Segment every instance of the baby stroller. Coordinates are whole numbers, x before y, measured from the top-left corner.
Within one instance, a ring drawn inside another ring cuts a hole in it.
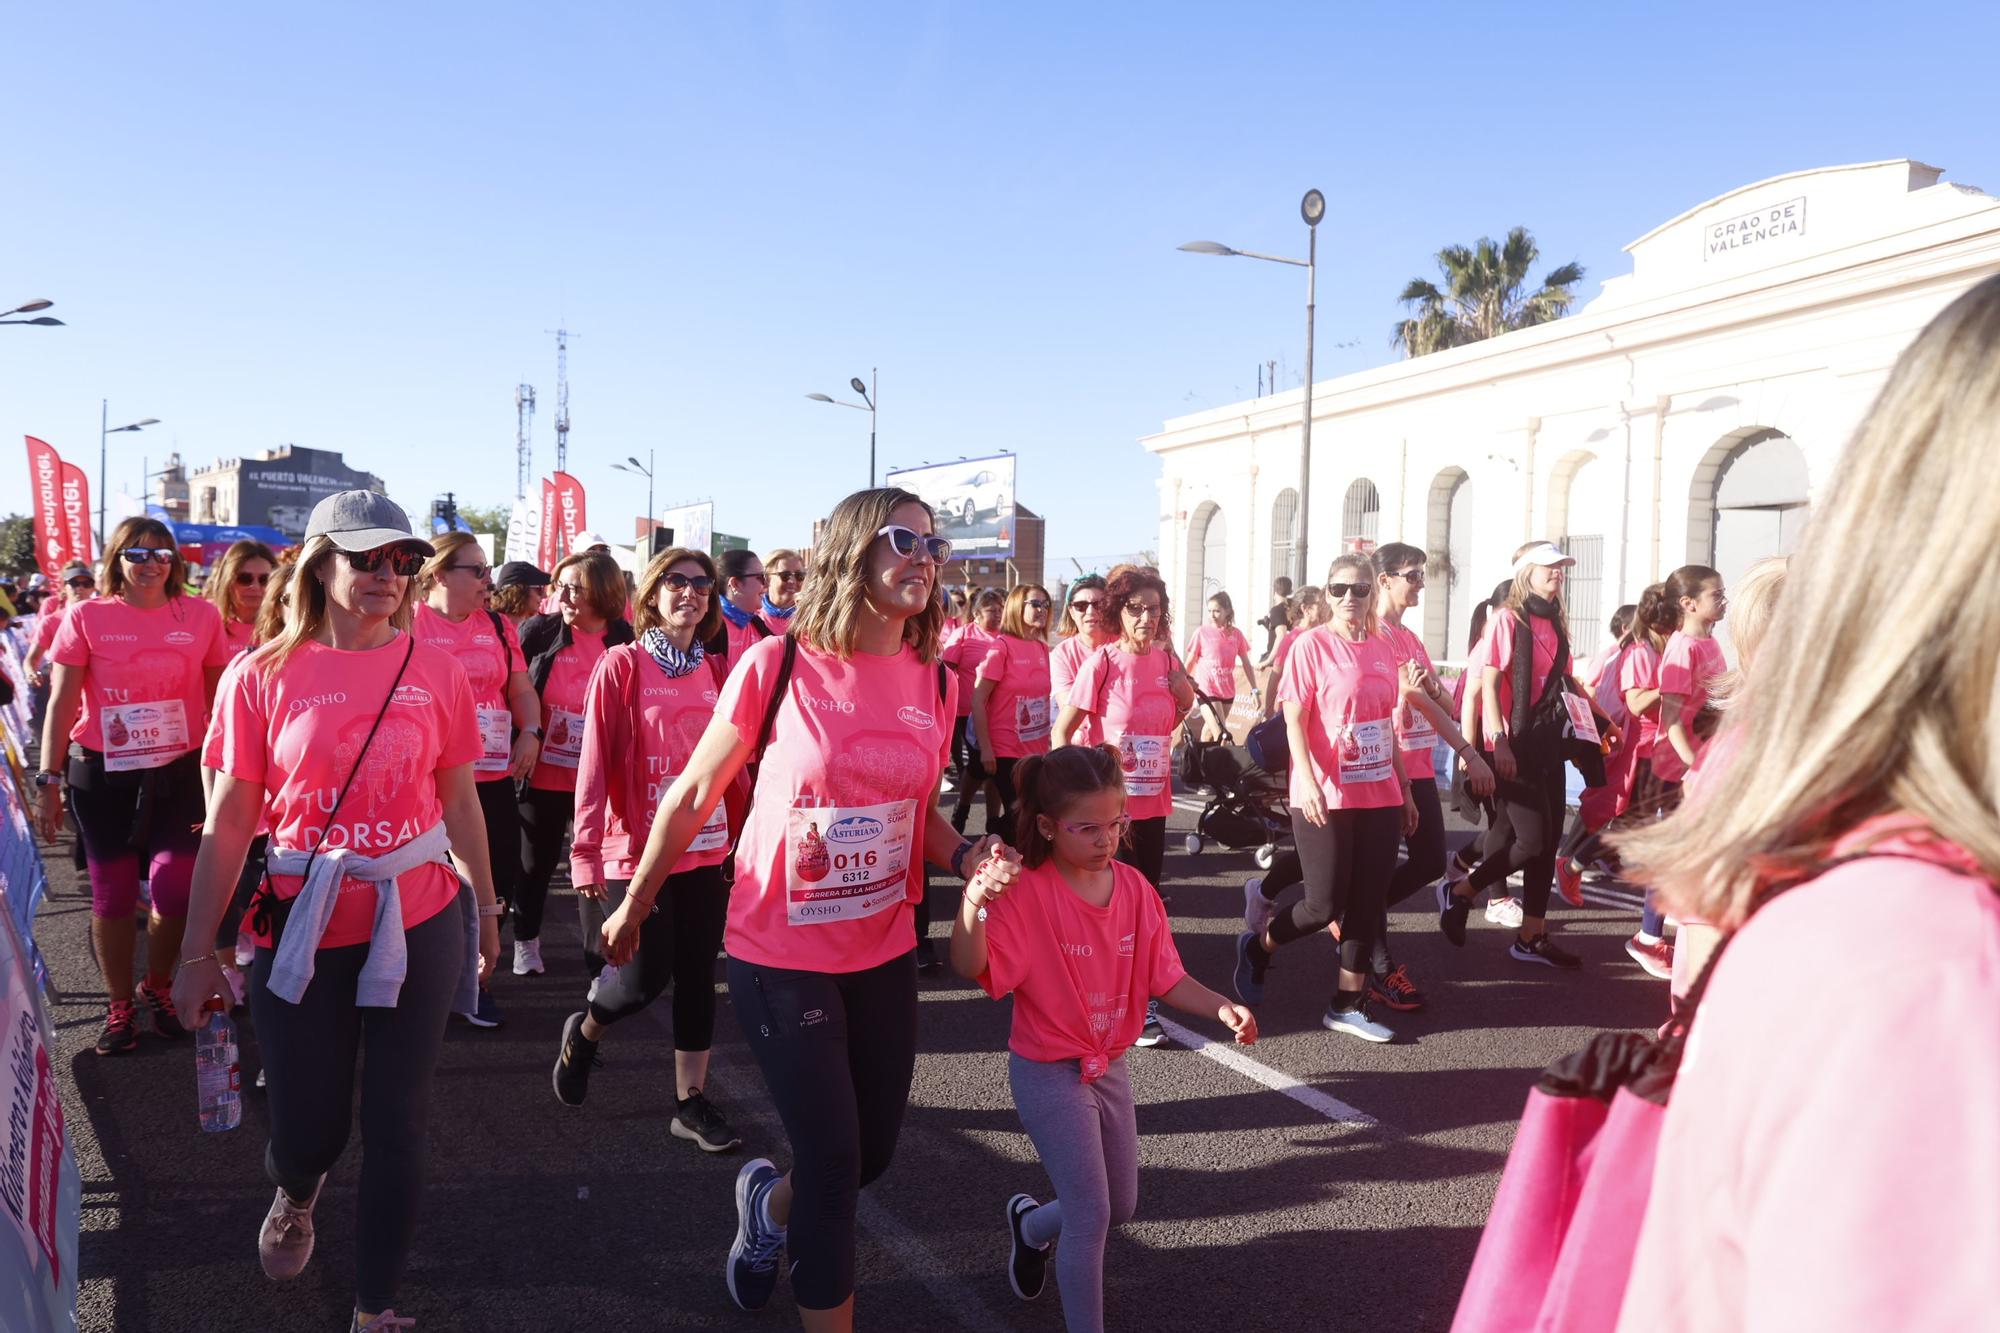
[[[1202,776],[1213,792],[1198,816],[1197,831],[1186,835],[1185,848],[1190,855],[1199,853],[1207,840],[1234,849],[1254,848],[1253,859],[1259,869],[1269,869],[1276,858],[1278,842],[1291,833],[1285,776],[1273,774],[1258,766],[1247,747],[1217,743],[1200,747]]]

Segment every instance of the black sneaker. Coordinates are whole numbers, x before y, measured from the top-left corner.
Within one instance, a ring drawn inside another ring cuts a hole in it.
[[[1035,1299],[1044,1291],[1050,1246],[1035,1247],[1025,1239],[1022,1228],[1025,1218],[1040,1205],[1027,1193],[1018,1193],[1007,1199],[1006,1212],[1011,1239],[1011,1248],[1008,1272],[1009,1284],[1018,1298],[1027,1302]]]
[[[581,1106],[586,1099],[591,1070],[599,1064],[598,1043],[583,1037],[582,1030],[586,1012],[576,1012],[565,1021],[558,1058],[553,1068],[552,1079],[555,1094],[560,1102],[571,1107]]]
[[[1452,890],[1452,881],[1447,878],[1440,880],[1436,886],[1440,929],[1454,946],[1463,947],[1466,937],[1466,925],[1472,900],[1455,894]]]
[[[1167,1034],[1158,1017],[1158,1000],[1149,1000],[1144,1024],[1141,1033],[1135,1040],[1134,1045],[1145,1048],[1157,1047],[1165,1042]]]
[[[178,1018],[177,1011],[169,995],[155,989],[149,981],[141,981],[137,988],[137,997],[148,1009],[156,1035],[166,1040],[177,1040],[186,1035],[186,1029]]]
[[[919,941],[916,947],[916,970],[919,975],[934,975],[941,972],[943,965],[937,954],[934,942],[929,937]]]
[[[1525,941],[1517,935],[1509,950],[1510,957],[1518,961],[1539,964],[1553,968],[1574,970],[1580,967],[1580,959],[1552,942],[1545,932]]]
[[[478,997],[475,1011],[464,1016],[468,1022],[477,1027],[488,1029],[495,1029],[504,1025],[505,1019],[503,1012],[489,989],[482,988],[478,992]]]
[[[726,1120],[713,1106],[699,1088],[695,1090],[689,1096],[678,1101],[676,1112],[670,1122],[670,1131],[674,1136],[690,1140],[705,1152],[714,1153],[728,1152],[741,1146],[742,1141]]]
[[[109,1003],[104,1030],[95,1047],[96,1054],[106,1056],[127,1054],[136,1049],[138,1042],[135,1008],[132,1001],[114,1001]]]

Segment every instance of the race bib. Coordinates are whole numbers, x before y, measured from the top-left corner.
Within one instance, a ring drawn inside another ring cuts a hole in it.
[[[105,743],[105,767],[107,771],[130,771],[161,767],[190,749],[189,733],[184,700],[172,700],[104,706],[102,727]]]
[[[1016,728],[1019,739],[1024,742],[1045,739],[1050,733],[1049,699],[1045,698],[1034,698],[1024,696],[1017,698],[1016,715]]]
[[[475,773],[504,773],[510,768],[512,718],[510,710],[503,708],[481,708],[476,709],[482,747],[481,756],[475,765]]]
[[[578,768],[584,724],[581,714],[552,706],[540,755],[541,760],[554,766],[570,769]]]
[[[1170,773],[1171,755],[1168,737],[1125,735],[1118,743],[1128,796],[1156,796],[1166,792]]]
[[[1562,697],[1576,735],[1580,738],[1594,744],[1601,744],[1600,736],[1593,713],[1588,703],[1579,696],[1565,691]]]
[[[795,806],[789,810],[786,843],[788,924],[797,926],[861,920],[893,907],[905,898],[915,830],[917,801],[903,800],[862,807]]]
[[[1379,782],[1394,777],[1391,743],[1392,729],[1387,719],[1348,723],[1341,727],[1338,740],[1339,770],[1337,781],[1341,787]]]
[[[1427,751],[1434,747],[1437,741],[1437,733],[1428,716],[1419,710],[1406,704],[1399,713],[1401,724],[1398,729],[1400,747],[1405,753]]]

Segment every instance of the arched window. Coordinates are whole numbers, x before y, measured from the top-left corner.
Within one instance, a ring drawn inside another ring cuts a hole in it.
[[[1373,551],[1378,539],[1380,508],[1379,493],[1374,483],[1366,478],[1359,478],[1351,484],[1345,496],[1340,549],[1344,551],[1354,550]]]
[[[1212,593],[1225,587],[1228,574],[1226,521],[1219,506],[1214,501],[1204,501],[1196,510],[1189,524],[1185,583],[1180,599],[1179,621],[1191,625],[1198,621],[1188,619],[1189,607],[1198,618],[1200,607]]]
[[[1435,660],[1464,660],[1474,594],[1469,584],[1472,534],[1472,488],[1466,471],[1450,466],[1437,474],[1429,487],[1426,546],[1429,555],[1427,596],[1423,599],[1425,646]]]
[[[1299,511],[1299,496],[1296,490],[1287,487],[1279,493],[1273,505],[1270,575],[1273,580],[1283,576],[1292,579],[1295,588],[1305,583],[1304,572],[1299,566],[1297,548],[1297,535]]]

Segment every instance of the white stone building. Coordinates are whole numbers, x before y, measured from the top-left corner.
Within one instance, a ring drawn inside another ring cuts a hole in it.
[[[1316,384],[1314,388],[1308,572],[1296,559],[1301,389],[1170,420],[1143,443],[1160,461],[1162,571],[1194,624],[1195,604],[1220,587],[1259,612],[1276,574],[1317,584],[1334,554],[1359,542],[1408,541],[1432,556],[1421,627],[1434,658],[1463,658],[1472,602],[1508,574],[1511,551],[1531,536],[1557,539],[1578,557],[1568,600],[1579,653],[1601,644],[1610,611],[1682,563],[1712,564],[1729,579],[1758,557],[1792,549],[1815,494],[1904,348],[1932,316],[1968,287],[2000,269],[2000,199],[1941,179],[1941,170],[1907,159],[1792,173],[1740,188],[1687,211],[1627,246],[1633,267],[1568,319]],[[1996,473],[1966,483],[1995,487]]]

